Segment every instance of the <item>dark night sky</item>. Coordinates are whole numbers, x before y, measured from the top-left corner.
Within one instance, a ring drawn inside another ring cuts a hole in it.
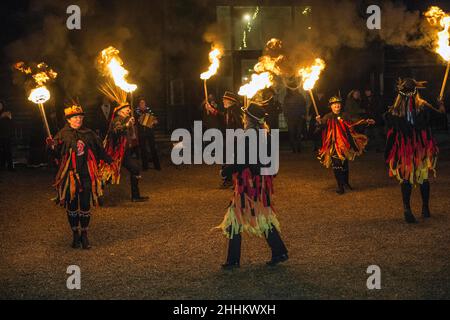
[[[116,29],[121,24],[130,29],[132,36],[128,38],[122,34],[123,39],[119,43],[127,46],[123,53],[128,67],[146,90],[154,99],[156,104],[163,109],[167,81],[166,77],[184,76],[187,86],[186,91],[189,96],[195,89],[199,71],[205,64],[208,45],[202,41],[202,37],[208,25],[214,22],[215,1],[195,0],[147,1],[129,0],[125,1],[113,0],[90,0],[86,3],[94,4],[95,12],[82,20],[83,26],[94,26],[83,30],[80,34],[68,35],[64,49],[69,50],[75,44],[87,45],[82,42],[89,38],[90,29],[100,34],[98,19],[102,21],[104,28]],[[41,24],[45,16],[44,11],[29,13],[29,7],[30,3],[39,3],[50,4],[50,0],[37,2],[23,0],[9,1],[0,2],[1,19],[0,48],[1,61],[0,68],[0,79],[4,85],[0,89],[0,96],[5,97],[10,96],[12,91],[18,94],[18,88],[12,84],[11,77],[12,72],[10,62],[5,52],[6,45],[19,39],[24,39],[34,31],[32,26]],[[87,89],[83,87],[80,91],[83,95],[87,95],[86,91],[92,87],[95,70],[91,68],[92,53],[88,53],[84,56],[79,56],[80,51],[73,47],[74,56],[72,60],[85,63]],[[445,10],[450,11],[450,1],[404,1],[408,9],[424,11],[431,4],[440,6]],[[61,64],[67,61],[51,61],[57,66],[63,75],[58,80],[63,92],[66,87],[60,82],[76,83],[71,78],[73,68],[67,67],[66,71]],[[162,31],[161,22],[162,2],[168,3],[172,17],[166,23],[165,34],[157,34]],[[97,37],[93,37],[95,44],[106,42],[102,34]],[[60,16],[64,19],[68,16],[63,12],[57,11]],[[141,53],[152,60],[141,58]],[[235,4],[243,3],[239,1],[229,1]],[[216,1],[222,5],[228,1]],[[166,71],[169,75],[163,75],[162,69]],[[55,14],[55,5],[50,6]],[[162,43],[163,37],[166,42],[166,47]],[[190,100],[195,102],[196,95]],[[264,4],[272,2],[265,0]],[[30,47],[30,52],[35,48]],[[247,3],[252,1],[243,1]]]

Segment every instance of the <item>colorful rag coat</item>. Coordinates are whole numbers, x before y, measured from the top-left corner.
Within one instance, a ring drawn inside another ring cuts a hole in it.
[[[433,137],[430,125],[431,109],[426,101],[422,99],[406,98],[407,103],[395,108],[391,107],[386,116],[386,120],[388,127],[387,139],[385,153],[385,160],[389,167],[389,176],[394,176],[401,182],[406,180],[413,184],[422,184],[424,180],[428,179],[430,170],[436,176],[436,167],[439,150],[435,138]]]
[[[83,191],[83,185],[90,184],[91,197],[94,207],[97,203],[98,197],[102,196],[102,186],[98,168],[98,160],[110,161],[103,148],[101,141],[95,132],[87,128],[73,129],[67,124],[63,129],[56,134],[54,138],[55,144],[55,151],[59,168],[55,179],[54,186],[57,191],[57,201],[60,205],[65,206],[75,198],[77,194]]]
[[[120,172],[124,156],[127,148],[128,148],[129,136],[129,131],[127,125],[130,118],[126,118],[118,116],[113,118],[106,138],[104,144],[106,153],[112,160],[111,165],[101,160],[99,168],[101,179],[103,183],[120,184]]]
[[[368,137],[355,131],[355,127],[363,122],[363,120],[353,121],[348,114],[344,112],[337,114],[331,112],[322,117],[321,124],[323,128],[322,135],[322,146],[318,154],[318,158],[326,168],[330,168],[332,164],[332,158],[336,158],[343,161],[348,160],[353,160],[362,154],[368,142]]]
[[[268,175],[261,175],[261,170],[262,166],[259,164],[227,165],[222,171],[223,176],[232,176],[233,186],[233,195],[231,199],[222,223],[218,226],[228,238],[233,238],[233,236],[245,231],[252,235],[267,237],[270,230],[275,227],[280,232],[280,225],[275,212],[273,201],[274,188],[273,184],[274,176]],[[246,149],[248,154],[248,146]]]

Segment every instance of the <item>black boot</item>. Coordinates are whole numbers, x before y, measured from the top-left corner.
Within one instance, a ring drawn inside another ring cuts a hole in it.
[[[340,194],[340,195],[345,193],[344,186],[344,184],[343,179],[344,181],[343,172],[341,169],[333,169],[333,170],[337,184],[337,186],[336,193]]]
[[[131,201],[134,202],[144,202],[149,200],[149,197],[144,197],[140,195],[139,187],[138,185],[138,181],[142,177],[131,174],[130,178],[131,188]]]
[[[420,190],[422,198],[422,214],[424,218],[431,218],[429,206],[430,188],[430,184],[428,180],[425,180],[420,187]]]
[[[82,248],[85,249],[90,249],[91,247],[89,242],[88,235],[87,233],[90,221],[91,215],[90,217],[90,213],[82,213],[84,214],[80,214],[81,235],[81,240]]]
[[[241,244],[241,234],[234,234],[232,239],[229,239],[228,249],[227,260],[222,266],[223,269],[228,269],[239,268],[240,266]]]
[[[278,264],[287,260],[288,260],[288,253],[284,243],[281,238],[278,231],[277,231],[274,226],[271,231],[270,231],[266,240],[271,249],[272,253],[272,257],[271,260],[266,263],[266,264],[270,266],[274,266]]]
[[[79,226],[80,218],[78,212],[67,212],[68,221],[70,226],[73,233],[72,249],[73,248],[79,248],[81,244],[81,240],[79,230]]]
[[[353,190],[353,188],[349,183],[349,170],[348,161],[347,159],[344,163],[343,174],[343,182],[345,186],[346,187],[350,190]]]
[[[412,211],[410,205],[410,201],[412,189],[412,185],[407,181],[406,181],[401,184],[402,197],[404,209],[404,213],[405,221],[408,223],[417,223],[417,221],[412,213]]]

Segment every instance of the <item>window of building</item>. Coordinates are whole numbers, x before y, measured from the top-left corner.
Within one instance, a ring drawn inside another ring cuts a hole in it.
[[[307,37],[308,31],[312,28],[311,24],[312,6],[232,6],[217,6],[217,19],[222,36],[222,40],[226,50],[261,50],[269,39],[274,38],[278,38],[282,39],[294,35],[300,39]]]

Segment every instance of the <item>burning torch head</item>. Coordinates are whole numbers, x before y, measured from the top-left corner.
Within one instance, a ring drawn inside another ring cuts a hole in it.
[[[276,38],[272,38],[267,42],[265,47],[264,50],[264,54],[266,54],[272,56],[272,57],[280,55],[282,51],[283,46],[282,41]]]
[[[80,105],[73,105],[64,109],[65,118],[68,119],[69,119],[76,116],[84,116],[85,113]]]
[[[48,89],[44,86],[43,86],[32,90],[28,98],[29,101],[31,101],[36,104],[42,104],[49,100],[50,98],[50,93]]]

